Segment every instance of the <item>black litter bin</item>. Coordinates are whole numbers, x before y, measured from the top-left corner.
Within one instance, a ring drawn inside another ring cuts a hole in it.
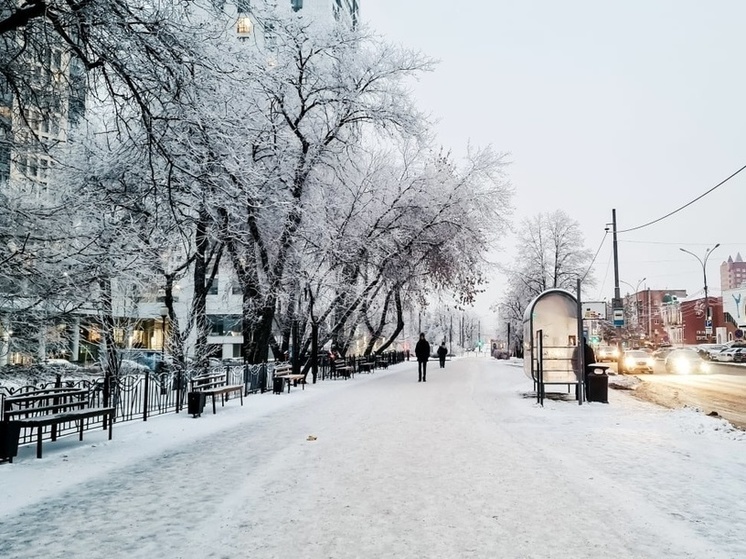
[[[273,380],[273,393],[277,394],[281,394],[283,392],[284,388],[284,379],[281,377],[274,377]]]
[[[197,417],[201,415],[203,411],[205,404],[205,394],[201,392],[188,392],[188,413],[193,415],[193,417]]]
[[[588,402],[595,402],[608,403],[608,376],[604,369],[591,369],[586,376],[586,397]]]
[[[12,463],[13,457],[17,456],[18,446],[21,427],[19,423],[14,421],[4,421],[0,423],[0,460],[8,460]]]

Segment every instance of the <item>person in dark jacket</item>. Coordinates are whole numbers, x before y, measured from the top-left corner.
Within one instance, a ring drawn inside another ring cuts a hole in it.
[[[578,380],[582,379],[586,384],[588,375],[593,369],[590,365],[596,362],[595,352],[587,342],[585,336],[583,339],[582,349],[584,356],[584,370],[580,372],[580,356],[581,346],[576,347],[573,353],[572,360],[572,364]]]
[[[447,354],[448,353],[445,342],[443,342],[438,349],[437,352],[439,358],[440,364],[440,368],[444,368]]]
[[[418,376],[419,374],[418,382],[426,382],[426,373],[427,363],[430,353],[430,345],[425,338],[425,334],[421,332],[415,348],[415,353],[418,363]]]

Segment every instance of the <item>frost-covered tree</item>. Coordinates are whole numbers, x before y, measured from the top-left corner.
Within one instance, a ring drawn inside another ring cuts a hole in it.
[[[519,247],[514,266],[506,269],[508,280],[508,287],[499,304],[499,311],[502,319],[511,324],[511,332],[516,334],[516,341],[522,337],[522,323],[525,310],[532,299],[547,289],[560,288],[575,292],[578,278],[582,280],[585,286],[592,286],[594,280],[589,271],[592,260],[592,251],[585,247],[583,237],[578,223],[561,209],[547,214],[542,213],[524,220],[518,232],[517,237]]]

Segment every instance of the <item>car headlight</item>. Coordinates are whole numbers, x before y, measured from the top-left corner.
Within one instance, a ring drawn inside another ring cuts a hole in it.
[[[628,357],[624,359],[624,362],[626,367],[631,368],[633,368],[635,364],[635,362],[634,358]]]
[[[700,364],[700,368],[701,372],[706,373],[710,372],[711,368],[711,366],[709,363],[703,362],[701,363]]]
[[[691,365],[689,361],[685,359],[678,359],[674,362],[674,366],[677,373],[684,374],[689,374],[691,371]]]

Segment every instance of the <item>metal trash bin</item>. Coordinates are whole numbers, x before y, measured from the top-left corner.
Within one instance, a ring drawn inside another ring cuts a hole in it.
[[[283,392],[284,388],[284,379],[281,377],[274,377],[273,380],[273,393],[276,394],[280,394]]]
[[[201,392],[189,392],[187,397],[188,403],[188,413],[193,415],[193,417],[197,417],[201,415],[204,409],[205,405],[205,394]]]
[[[0,460],[8,460],[12,463],[13,459],[17,454],[21,427],[19,422],[13,421],[4,421],[0,423]]]
[[[604,369],[591,369],[586,375],[586,398],[588,402],[595,402],[608,403],[608,376]]]

